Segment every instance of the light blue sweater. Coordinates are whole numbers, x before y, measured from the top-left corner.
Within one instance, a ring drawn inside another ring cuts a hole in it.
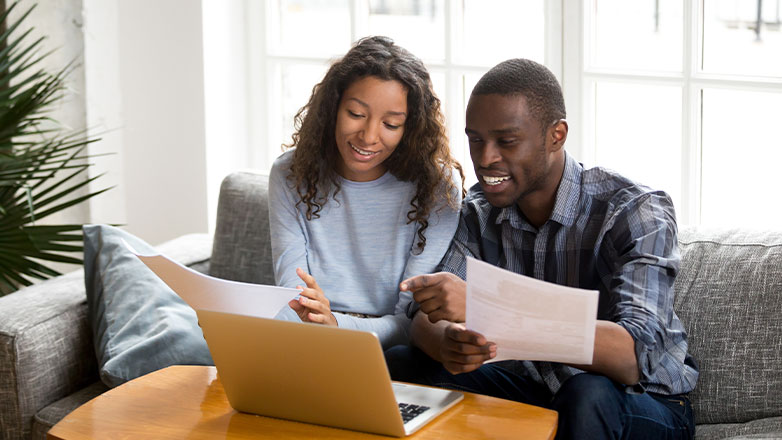
[[[429,227],[425,230],[426,244],[424,251],[418,255],[411,253],[417,241],[417,223],[408,223],[407,214],[411,209],[410,202],[415,192],[414,183],[400,181],[389,172],[372,182],[356,182],[340,179],[341,188],[336,201],[330,196],[317,218],[306,220],[306,205],[302,203],[297,207],[298,195],[287,178],[294,151],[287,151],[273,163],[269,184],[269,209],[272,247],[276,284],[291,288],[305,283],[294,273],[298,266],[313,276],[330,302],[332,311],[359,313],[380,316],[376,318],[361,318],[334,312],[339,327],[371,331],[377,334],[384,348],[407,343],[410,321],[405,312],[412,299],[410,292],[400,292],[397,285],[410,276],[432,273],[448,248],[458,224],[458,210],[450,209],[444,199],[429,216]],[[278,319],[299,321],[298,315],[287,306],[277,315]]]

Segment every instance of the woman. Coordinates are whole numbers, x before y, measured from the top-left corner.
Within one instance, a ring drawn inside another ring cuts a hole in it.
[[[409,318],[405,315],[412,295],[398,290],[399,281],[416,274],[432,273],[449,245],[456,228],[464,178],[460,165],[450,156],[439,100],[433,93],[430,77],[421,61],[386,37],[371,37],[360,40],[344,57],[333,64],[320,84],[316,85],[308,103],[296,115],[296,131],[286,152],[275,161],[270,175],[269,202],[272,247],[277,285],[300,288],[302,294],[279,313],[278,318],[318,323],[376,332],[385,348],[408,341]]]

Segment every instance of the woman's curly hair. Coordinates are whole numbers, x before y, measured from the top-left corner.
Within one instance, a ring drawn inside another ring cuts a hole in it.
[[[434,94],[430,77],[422,61],[387,37],[375,36],[359,40],[344,57],[333,63],[322,81],[315,86],[308,102],[295,116],[295,129],[291,144],[282,145],[286,149],[295,148],[289,178],[295,185],[300,199],[296,204],[305,203],[307,220],[319,217],[319,213],[331,194],[334,199],[341,188],[336,170],[341,159],[336,143],[335,134],[338,109],[344,91],[356,81],[369,76],[400,82],[407,91],[408,114],[404,126],[404,132],[399,144],[383,165],[399,180],[416,183],[416,192],[410,203],[412,208],[408,213],[408,222],[418,222],[418,251],[423,251],[426,241],[424,232],[428,226],[428,218],[436,201],[445,198],[450,206],[457,210],[459,205],[458,190],[464,195],[464,174],[458,162],[451,156],[439,99]],[[461,188],[457,188],[453,182],[453,169],[461,176]]]

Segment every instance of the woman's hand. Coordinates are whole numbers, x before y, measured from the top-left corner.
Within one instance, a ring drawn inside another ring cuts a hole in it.
[[[296,268],[296,273],[305,283],[307,287],[297,286],[300,291],[300,296],[296,299],[291,300],[288,304],[298,315],[303,322],[310,322],[335,326],[339,325],[330,308],[330,303],[313,277],[300,268]]]

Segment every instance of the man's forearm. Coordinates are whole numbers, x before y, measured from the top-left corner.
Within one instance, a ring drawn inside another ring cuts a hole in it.
[[[425,353],[438,362],[442,362],[443,360],[440,355],[440,346],[445,329],[449,323],[448,321],[439,321],[434,324],[429,321],[427,314],[419,310],[413,318],[411,326],[411,342]]]
[[[613,380],[626,385],[632,385],[638,383],[640,376],[635,349],[635,343],[631,335],[622,326],[610,321],[598,320],[596,328],[593,358],[592,365],[572,365],[575,367],[587,371],[604,375]]]

